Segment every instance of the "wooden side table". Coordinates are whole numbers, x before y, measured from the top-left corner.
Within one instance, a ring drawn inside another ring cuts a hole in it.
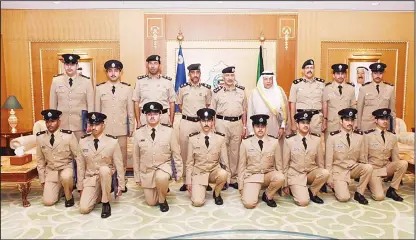
[[[4,150],[2,155],[9,156],[13,156],[15,155],[13,150],[10,147],[10,141],[15,138],[17,138],[21,136],[25,136],[30,135],[32,134],[32,130],[20,129],[19,131],[18,129],[16,133],[11,133],[11,132],[8,128],[7,130],[3,129],[1,131],[1,144],[2,150]]]

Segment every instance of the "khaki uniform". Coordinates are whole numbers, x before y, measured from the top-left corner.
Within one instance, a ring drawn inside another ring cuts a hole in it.
[[[50,93],[49,107],[52,109],[56,109],[62,111],[60,118],[61,123],[59,127],[73,131],[78,141],[83,134],[82,127],[82,110],[86,110],[90,112],[94,111],[94,90],[90,79],[82,75],[77,75],[71,78],[74,80],[71,88],[69,84],[69,77],[65,74],[60,74],[53,77]]]
[[[306,136],[307,149],[305,150],[302,140],[303,137],[299,134],[293,134],[286,136],[286,137],[283,149],[283,167],[286,179],[285,185],[289,186],[293,196],[295,203],[301,206],[306,206],[310,200],[307,188],[307,184],[311,184],[310,190],[315,197],[320,189],[326,182],[329,176],[329,171],[324,168],[324,156],[319,135],[311,133]]]
[[[279,141],[270,135],[263,137],[263,150],[260,149],[258,142],[260,140],[255,136],[251,135],[242,141],[240,149],[240,155],[238,167],[238,184],[239,190],[243,190],[241,198],[244,206],[247,208],[254,208],[257,204],[259,195],[262,185],[267,186],[266,194],[269,199],[273,198],[276,192],[285,182],[285,178],[283,173],[281,151]]]
[[[346,108],[355,108],[355,89],[353,83],[345,83],[339,84],[335,82],[327,83],[325,86],[323,94],[323,102],[327,102],[328,107],[327,112],[327,117],[328,119],[327,124],[327,128],[325,132],[325,139],[327,139],[329,134],[340,129],[341,127],[340,122],[340,118],[338,114],[339,111]],[[339,93],[338,85],[342,86],[342,94]]]
[[[54,134],[55,141],[52,147],[50,143],[51,133],[47,131],[42,131],[37,133],[36,141],[37,145],[36,155],[37,159],[37,167],[40,183],[44,183],[43,200],[45,206],[50,206],[56,203],[59,199],[60,188],[63,187],[66,199],[69,200],[72,198],[73,185],[74,181],[74,172],[72,159],[75,158],[77,165],[77,190],[83,190],[83,184],[85,163],[81,156],[81,154],[76,137],[70,130],[66,130],[58,129]]]
[[[227,182],[232,183],[237,183],[237,169],[238,165],[239,151],[243,129],[243,125],[241,119],[236,121],[231,121],[218,118],[219,115],[225,117],[241,117],[247,111],[247,98],[243,86],[236,85],[233,87],[228,89],[222,86],[220,86],[213,90],[214,93],[210,107],[216,111],[217,118],[215,122],[215,127],[217,131],[225,134],[230,169],[231,175]]]
[[[227,180],[228,175],[230,174],[229,169],[226,145],[224,134],[216,132],[209,133],[209,147],[207,148],[205,144],[205,133],[194,132],[196,133],[191,134],[189,138],[186,173],[186,184],[191,186],[191,200],[193,206],[202,206],[205,201],[205,196],[206,188],[210,182],[216,185],[214,190],[216,196],[219,196],[221,191]],[[224,165],[226,169],[221,168],[220,163]]]
[[[137,78],[133,93],[132,100],[139,103],[140,112],[142,111],[143,105],[149,102],[157,102],[162,104],[164,111],[168,112],[161,114],[160,122],[166,124],[170,124],[170,119],[169,115],[170,103],[175,102],[176,98],[176,95],[173,84],[170,77],[160,75],[156,78],[152,79],[149,75],[142,75]],[[142,125],[146,124],[146,118],[145,114],[140,114],[140,122]]]
[[[395,107],[396,99],[394,86],[390,83],[382,82],[379,83],[379,88],[380,94],[376,89],[376,82],[370,82],[362,85],[360,89],[357,104],[357,124],[359,129],[365,131],[372,129],[376,127],[374,117],[372,114],[372,112],[378,109],[385,108],[391,109],[391,114],[393,118],[393,126],[395,126],[395,120],[396,116]]]
[[[327,140],[326,145],[325,168],[329,171],[330,175],[328,179],[328,183],[333,183],[335,196],[338,200],[343,202],[350,200],[350,194],[348,186],[351,178],[361,178],[357,187],[357,192],[363,195],[372,173],[372,165],[367,163],[367,159],[365,153],[365,145],[363,133],[360,131],[353,131],[349,133],[350,145],[348,145],[347,136],[346,137],[347,132],[344,130],[339,130],[330,133]]]
[[[124,171],[121,152],[117,137],[102,134],[99,138],[98,147],[96,151],[94,144],[94,135],[88,134],[81,138],[79,145],[86,163],[85,176],[83,183],[84,188],[80,200],[80,213],[85,214],[91,212],[94,208],[95,204],[99,202],[108,203],[111,197],[110,195],[112,180],[112,176],[116,170],[119,181],[119,185],[123,190],[125,186],[124,177]]]
[[[291,86],[289,98],[289,102],[296,103],[296,110],[302,109],[303,110],[319,110],[319,113],[314,115],[311,120],[310,124],[310,128],[312,133],[320,134],[322,131],[322,123],[323,119],[322,108],[322,101],[323,93],[325,86],[323,79],[314,77],[313,80],[309,81],[301,78],[294,80]],[[291,118],[295,113],[291,113]]]
[[[389,176],[393,176],[390,186],[395,189],[398,190],[401,181],[408,167],[408,162],[404,160],[400,160],[397,140],[397,136],[391,132],[385,131],[385,142],[383,141],[380,129],[376,128],[365,132],[365,139],[368,161],[373,167],[373,172],[369,182],[370,191],[371,191],[373,199],[378,200],[383,200],[385,195],[384,194],[381,177]],[[388,159],[391,158],[391,161]]]
[[[127,138],[134,130],[134,105],[132,99],[132,89],[128,83],[118,82],[115,85],[115,91],[113,95],[112,90],[113,84],[109,81],[97,85],[95,99],[95,111],[103,113],[107,116],[105,129],[103,133],[118,137],[118,142],[120,146],[121,150],[124,169],[124,174],[127,167]]]
[[[200,127],[199,119],[196,113],[199,109],[204,108],[210,105],[212,97],[212,93],[210,85],[204,83],[200,83],[195,85],[189,82],[182,85],[179,90],[176,103],[182,105],[182,117],[192,117],[189,120],[185,119],[181,119],[179,127],[179,135],[180,145],[182,160],[186,161],[187,157],[187,152],[189,135],[200,130],[201,126]],[[186,162],[182,163],[184,167],[184,173],[186,173]]]
[[[151,127],[147,125],[143,125],[136,129],[134,136],[133,153],[133,159],[134,177],[136,182],[140,182],[142,187],[144,188],[144,194],[147,204],[152,206],[165,201],[168,190],[169,179],[174,176],[173,175],[175,169],[178,180],[182,176],[183,170],[182,161],[180,153],[180,148],[176,137],[173,128],[168,125],[159,124],[159,125],[155,127],[155,139],[152,141],[151,134]],[[174,166],[172,166],[171,160],[173,157]]]

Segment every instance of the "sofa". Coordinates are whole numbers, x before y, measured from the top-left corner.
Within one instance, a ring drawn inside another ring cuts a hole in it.
[[[413,132],[408,132],[407,129],[406,123],[401,119],[400,118],[396,118],[396,126],[395,131],[398,138],[398,143],[400,159],[402,159],[408,161],[409,165],[408,170],[413,173],[414,173],[415,168],[414,163],[414,147],[415,133]]]
[[[32,135],[22,136],[11,140],[10,144],[10,148],[12,149],[16,149],[20,147],[24,147],[24,152],[27,154],[31,154],[36,155],[36,133],[42,131],[47,130],[46,125],[44,120],[40,120],[35,122],[33,126]]]

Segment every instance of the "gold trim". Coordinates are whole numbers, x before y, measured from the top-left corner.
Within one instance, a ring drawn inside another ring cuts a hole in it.
[[[41,72],[40,70],[41,84],[41,94],[42,106],[42,110],[46,109],[45,108],[44,103],[44,89],[43,85],[44,87],[43,73],[43,69],[42,52],[42,48],[39,49],[40,66]]]
[[[150,11],[142,13],[145,14],[150,15],[154,14],[162,15],[182,15],[180,14],[189,15],[222,15],[220,14],[229,15],[289,15],[298,16],[299,12],[264,12],[260,11],[256,12],[255,11],[245,12],[204,12],[201,11],[199,12],[157,12],[157,10],[153,11],[155,12]]]
[[[72,49],[71,54],[84,55],[88,55],[88,53],[82,52],[74,52],[75,49]],[[66,53],[57,53],[57,56],[63,56],[61,55],[66,54],[69,52],[64,52]]]
[[[161,20],[161,26],[160,24],[161,28],[160,35],[158,35],[158,38],[163,38],[164,36],[164,18],[156,17],[154,18],[150,17],[146,17],[146,38],[151,39],[153,38],[153,36],[149,36],[149,19],[156,20]],[[154,26],[158,27],[155,25],[154,25]]]
[[[403,101],[403,106],[402,119],[405,120],[405,114],[406,98],[407,82],[407,78],[408,60],[409,47],[409,43],[407,40],[406,45],[406,50],[405,65],[404,80],[404,84]]]
[[[321,45],[322,47],[323,43],[406,43],[409,41],[399,41],[381,40],[375,40],[377,41],[371,40],[323,40],[321,41]]]
[[[35,112],[34,95],[33,77],[32,57],[31,42],[31,41],[28,42],[29,48],[29,66],[30,80],[31,94],[32,112],[32,122],[34,126],[35,120]]]
[[[296,30],[295,32],[296,26],[296,19],[288,18],[280,18],[279,21],[279,39],[283,39],[286,37],[282,36],[281,35],[282,31],[284,27],[286,27],[285,25],[283,28],[282,25],[281,21],[284,20],[292,20],[294,22],[293,25],[293,30],[291,30],[291,33],[293,33],[293,37],[287,37],[290,39],[295,39],[296,37]],[[287,26],[288,27],[290,28],[290,26]]]
[[[352,56],[382,56],[382,53],[353,53]]]

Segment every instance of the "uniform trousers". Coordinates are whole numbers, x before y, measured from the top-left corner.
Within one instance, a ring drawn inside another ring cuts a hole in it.
[[[56,183],[54,180],[50,180],[46,179],[44,187],[43,196],[43,201],[45,206],[49,206],[53,205],[59,200],[61,187],[63,187],[63,188],[65,195],[66,200],[70,200],[72,197],[73,186],[74,180],[74,176],[73,169],[71,168],[65,168],[65,169],[57,171],[58,173],[58,177]]]
[[[214,192],[215,190],[215,196],[219,196],[221,191],[227,180],[227,175],[228,175],[227,171],[221,168],[217,168],[209,173],[208,182],[207,184],[212,183],[216,184],[215,185]],[[192,183],[191,190],[192,191],[191,196],[192,205],[196,207],[202,206],[205,202],[205,197],[206,189],[207,185],[199,184],[198,183],[194,184],[194,179],[192,179]],[[191,178],[193,178],[198,175],[195,175]]]
[[[112,177],[113,171],[107,166],[100,166],[99,173],[96,179],[95,183],[89,184],[84,186],[80,200],[80,213],[86,214],[92,211],[97,203],[101,200],[102,203],[106,203],[110,200]],[[114,191],[118,191],[115,188]]]
[[[318,168],[306,173],[307,183],[306,181],[305,185],[290,185],[290,190],[292,193],[295,203],[300,206],[306,206],[309,202],[310,198],[309,197],[308,189],[306,185],[306,184],[310,184],[311,185],[310,189],[314,197],[318,193],[320,189],[327,181],[329,174],[328,170],[320,168]],[[302,173],[301,175],[297,177],[304,177]]]
[[[156,187],[154,188],[144,188],[144,194],[145,200],[148,205],[153,206],[157,205],[159,203],[163,203],[165,202],[168,191],[169,185],[169,181],[171,177],[169,174],[162,170],[159,169],[155,171],[155,181]]]
[[[189,121],[185,119],[181,119],[180,121],[179,130],[179,139],[180,145],[181,155],[183,162],[183,181],[185,184],[186,180],[186,162],[187,158],[188,146],[189,134],[193,133],[201,130],[200,122],[197,122]]]

